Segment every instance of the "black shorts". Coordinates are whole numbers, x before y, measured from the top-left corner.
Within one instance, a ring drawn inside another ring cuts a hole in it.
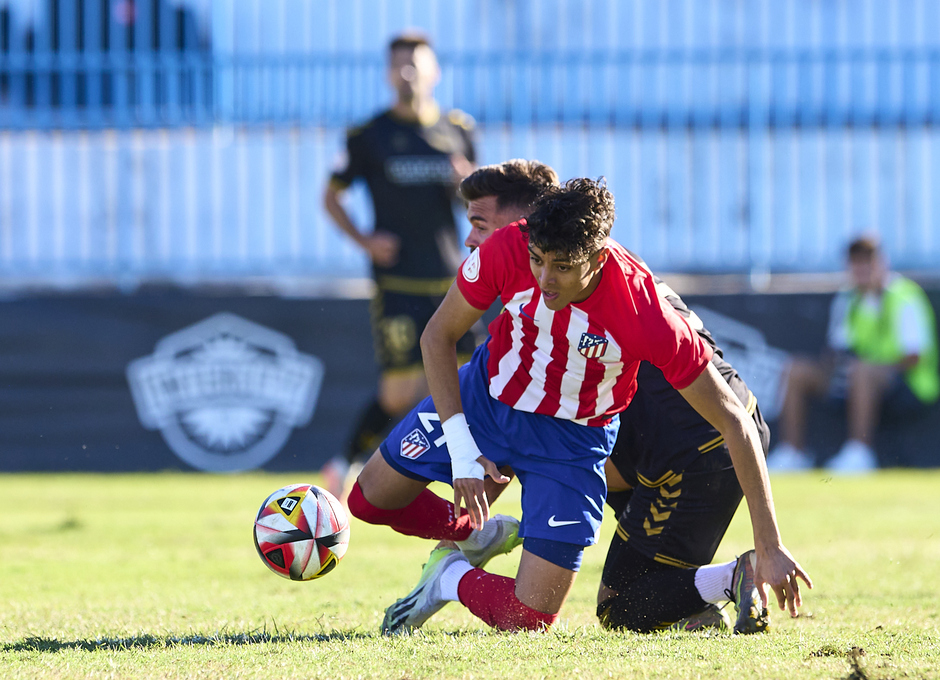
[[[693,567],[710,563],[743,496],[726,444],[720,434],[703,420],[701,426],[676,427],[676,414],[670,413],[657,402],[637,393],[639,401],[621,415],[621,429],[611,460],[621,474],[633,487],[633,493],[619,521],[608,562],[616,559],[617,545],[628,545],[644,556],[662,564],[677,567]],[[752,395],[748,407],[756,423],[765,456],[769,446],[770,432]]]
[[[376,360],[382,372],[424,368],[420,347],[420,337],[430,319],[442,301],[444,295],[418,295],[387,291],[379,289],[372,301],[370,308],[373,337]],[[458,359],[463,363],[471,356],[477,344],[476,334],[471,332],[464,335],[457,343]]]
[[[638,575],[635,570],[642,565],[631,565],[630,550],[666,567],[691,568],[710,563],[738,507],[743,495],[726,448],[722,447],[702,456],[684,470],[652,486],[641,484],[637,486],[620,520],[610,545],[602,577],[603,583],[615,590],[621,590]]]

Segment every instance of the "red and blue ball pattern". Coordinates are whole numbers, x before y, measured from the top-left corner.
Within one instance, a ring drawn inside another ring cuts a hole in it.
[[[278,489],[264,500],[254,522],[254,543],[263,562],[273,571],[283,577],[297,581],[309,581],[323,576],[333,570],[345,554],[348,547],[350,529],[347,514],[338,500],[326,490],[311,484],[295,484]]]

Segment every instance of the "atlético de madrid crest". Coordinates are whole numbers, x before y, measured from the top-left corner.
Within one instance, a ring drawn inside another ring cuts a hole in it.
[[[229,313],[220,313],[165,337],[158,342],[153,354],[133,361],[128,365],[127,376],[140,421],[148,429],[159,429],[169,447],[183,460],[198,469],[216,472],[230,472],[260,467],[281,450],[294,428],[307,424],[312,419],[324,372],[322,361],[316,357],[299,353],[292,338]]]
[[[581,336],[578,348],[579,353],[589,359],[599,359],[605,355],[609,342],[606,337],[585,332]]]

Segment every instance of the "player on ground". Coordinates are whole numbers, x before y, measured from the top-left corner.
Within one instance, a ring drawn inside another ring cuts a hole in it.
[[[647,632],[674,626],[687,631],[709,626],[730,627],[718,605],[732,600],[738,614],[732,630],[744,634],[762,632],[768,625],[766,593],[755,573],[756,551],[747,551],[735,561],[714,565],[710,564],[743,496],[730,447],[720,431],[694,409],[654,365],[642,361],[637,377],[638,391],[621,417],[621,430],[606,469],[608,484],[608,503],[618,515],[618,526],[608,551],[598,595],[598,617],[605,627]],[[771,435],[751,392],[732,366],[723,360],[721,351],[698,317],[667,284],[656,278],[658,291],[714,351],[710,362],[751,418],[759,436],[760,456],[766,455]],[[797,575],[813,587],[800,565],[795,565],[791,586],[798,590]],[[788,603],[791,615],[796,615],[796,602],[787,602],[777,593],[781,610]]]
[[[474,169],[473,119],[458,110],[442,115],[432,93],[441,75],[436,57],[426,37],[411,33],[397,36],[389,43],[389,82],[397,95],[393,107],[347,133],[346,159],[332,175],[324,197],[324,205],[336,224],[370,256],[377,290],[371,305],[372,327],[377,360],[381,371],[377,395],[359,416],[344,454],[333,457],[323,469],[325,484],[338,498],[342,497],[350,464],[375,450],[392,422],[428,394],[419,345],[420,334],[454,279],[461,257],[453,207],[457,182]],[[357,178],[367,182],[375,213],[375,229],[364,234],[353,222],[342,204],[342,194]],[[476,347],[475,335],[468,333],[459,342],[458,351],[465,361]]]
[[[727,446],[718,431],[696,412],[651,363],[644,361],[639,366],[636,395],[623,413],[617,442],[605,467],[609,490],[607,500],[620,520],[617,533],[612,541],[599,593],[599,615],[604,625],[644,632],[675,625],[686,631],[708,626],[731,627],[716,604],[732,599],[739,613],[733,629],[741,634],[764,630],[768,621],[755,585],[749,552],[734,561],[695,572],[697,567],[710,563],[742,497]],[[499,227],[526,216],[534,195],[557,183],[555,171],[535,161],[514,160],[478,169],[462,181],[458,192],[468,203],[467,215],[474,227],[466,245],[476,248]],[[765,454],[770,434],[752,393],[731,365],[723,360],[721,351],[701,321],[665,283],[655,277],[658,290],[713,349],[712,363],[753,417]]]
[[[388,609],[383,629],[392,633],[419,625],[446,600],[459,600],[485,622],[500,629],[540,629],[553,624],[574,580],[584,546],[594,543],[606,492],[603,467],[616,435],[618,416],[635,392],[638,363],[645,358],[661,368],[672,384],[726,436],[750,508],[757,552],[755,581],[768,583],[793,611],[801,604],[796,576],[805,574],[781,544],[758,435],[753,421],[710,361],[712,350],[658,294],[652,275],[608,236],[613,222],[613,199],[602,184],[581,178],[541,195],[529,220],[497,231],[464,262],[457,280],[421,338],[432,395],[397,426],[363,470],[349,497],[350,512],[367,522],[387,525],[404,534],[460,541],[486,531],[489,512],[483,481],[484,473],[499,481],[506,480],[497,467],[510,464],[523,486],[523,517],[519,532],[526,540],[516,580],[497,576],[472,567],[460,551],[443,548],[433,553],[417,590]],[[454,363],[456,341],[498,296],[507,308],[490,326],[491,338],[458,373]],[[431,478],[454,484],[455,505],[434,496],[425,487]]]

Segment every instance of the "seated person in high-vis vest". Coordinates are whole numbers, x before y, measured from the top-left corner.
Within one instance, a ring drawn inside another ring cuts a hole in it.
[[[826,462],[826,468],[838,473],[862,473],[878,468],[878,460],[873,449],[874,436],[882,415],[890,413],[901,415],[924,409],[937,401],[940,394],[937,332],[934,312],[922,288],[909,279],[888,270],[883,254],[874,238],[862,237],[853,241],[848,248],[848,267],[853,286],[835,295],[830,311],[827,352],[818,360],[794,359],[789,367],[786,392],[778,427],[782,442],[770,452],[767,462],[770,470],[793,470],[811,467],[813,460],[804,450],[804,441],[807,406],[812,398],[825,396],[845,400],[848,437],[838,453]]]

